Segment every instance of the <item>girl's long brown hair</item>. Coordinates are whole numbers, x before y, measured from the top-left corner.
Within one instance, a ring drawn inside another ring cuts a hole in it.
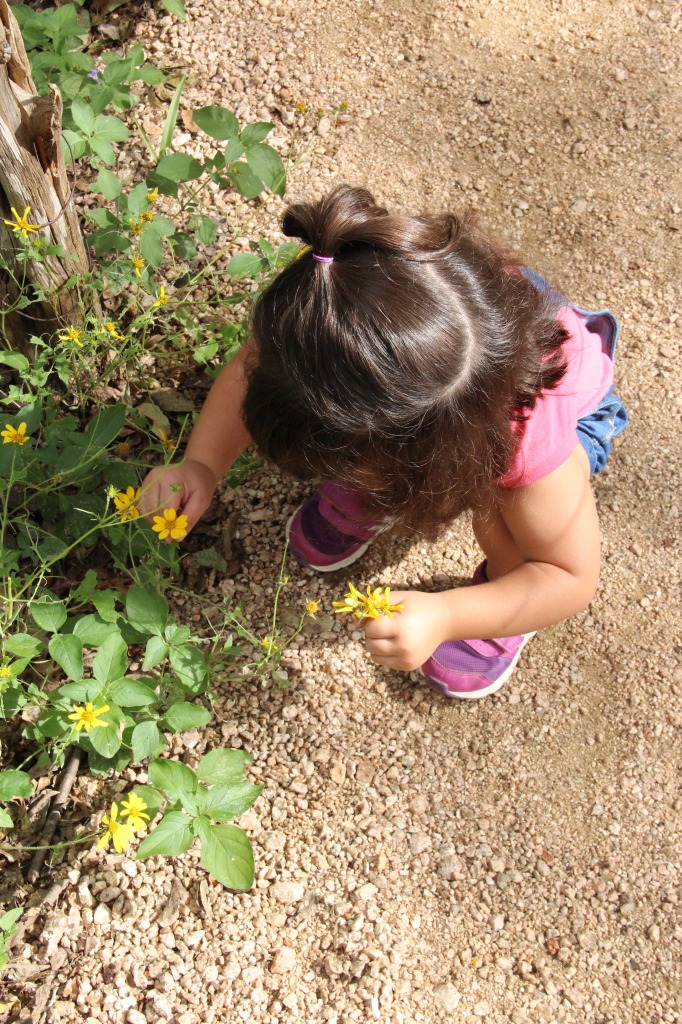
[[[510,420],[522,418],[542,390],[555,387],[565,372],[561,349],[566,334],[556,319],[557,307],[518,271],[520,260],[477,233],[469,217],[389,215],[365,189],[340,186],[318,202],[292,205],[283,218],[284,235],[301,238],[311,249],[293,262],[272,282],[257,303],[253,320],[254,352],[243,409],[245,424],[264,456],[297,478],[336,478],[366,489],[368,512],[389,517],[406,531],[432,536],[467,508],[484,510],[494,505],[496,481],[510,465],[517,443]],[[315,261],[312,254],[334,257],[332,264]]]

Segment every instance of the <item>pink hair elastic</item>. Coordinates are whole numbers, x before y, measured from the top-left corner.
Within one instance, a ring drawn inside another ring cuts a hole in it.
[[[313,253],[313,259],[321,263],[330,264],[334,262],[334,256],[326,256]]]

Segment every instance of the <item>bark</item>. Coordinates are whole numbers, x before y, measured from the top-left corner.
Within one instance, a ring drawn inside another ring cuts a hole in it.
[[[5,308],[16,299],[20,286],[30,284],[46,293],[46,297],[22,311],[12,313],[4,319],[5,345],[26,352],[31,335],[45,336],[60,326],[81,322],[76,291],[64,285],[72,275],[85,273],[88,268],[88,257],[72,201],[72,192],[62,155],[61,142],[62,101],[58,89],[52,85],[48,96],[39,96],[32,80],[29,63],[18,25],[6,0],[0,0],[0,251],[10,270],[0,269],[0,304]],[[36,235],[51,244],[60,244],[73,259],[46,256],[44,261],[17,262],[16,257],[22,242],[2,221],[12,218],[11,207],[22,215],[26,206],[30,206],[29,222],[42,226]]]

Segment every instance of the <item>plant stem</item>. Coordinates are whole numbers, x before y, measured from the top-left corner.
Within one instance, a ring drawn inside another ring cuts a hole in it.
[[[41,838],[45,844],[35,848],[36,852],[28,869],[27,880],[30,885],[37,882],[53,837],[57,827],[61,819],[62,813],[79,770],[81,753],[80,749],[74,748],[63,772],[58,792],[53,801]]]

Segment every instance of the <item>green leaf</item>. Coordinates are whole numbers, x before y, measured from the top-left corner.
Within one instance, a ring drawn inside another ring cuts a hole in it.
[[[175,231],[175,224],[171,219],[167,218],[160,214],[156,214],[152,222],[146,224],[145,231],[153,232],[160,236],[167,237],[174,235]]]
[[[210,217],[198,214],[191,217],[189,225],[190,229],[195,231],[197,238],[203,243],[210,246],[215,240],[217,231],[215,221]]]
[[[117,175],[113,172],[107,169],[102,168],[99,171],[93,191],[100,193],[107,200],[112,201],[116,199],[120,196],[122,189],[121,183]]]
[[[169,649],[168,645],[162,637],[158,636],[152,636],[147,643],[145,657],[141,667],[146,671],[163,662],[168,655]]]
[[[107,721],[107,726],[92,728],[87,737],[95,751],[105,758],[113,758],[121,746],[121,739],[119,733],[119,720],[115,720],[118,716],[118,709],[111,705],[108,712],[104,716],[102,720]]]
[[[18,770],[9,770],[7,771],[0,771],[0,801],[5,801],[17,798],[26,798],[32,796],[32,788],[31,779],[28,773]]]
[[[145,707],[156,702],[159,698],[152,685],[139,680],[121,679],[111,685],[108,692],[118,705],[125,708]]]
[[[90,148],[102,161],[110,166],[114,166],[116,159],[115,152],[110,142],[93,136],[89,141]]]
[[[103,686],[107,686],[111,683],[122,678],[126,673],[128,665],[128,646],[119,634],[113,634],[104,641],[93,661],[92,670],[94,676]]]
[[[103,449],[116,439],[124,424],[127,413],[126,405],[120,405],[104,406],[89,425],[87,435],[89,446],[99,449]]]
[[[16,633],[4,640],[3,644],[5,652],[24,658],[32,658],[42,649],[43,645],[39,639],[26,633]]]
[[[239,193],[246,198],[255,198],[262,192],[265,186],[262,180],[256,176],[247,163],[239,161],[233,164],[227,173],[227,176]]]
[[[263,790],[263,786],[254,785],[245,781],[241,781],[234,784],[213,786],[201,804],[201,811],[211,819],[221,821],[227,821],[239,817],[252,805]]]
[[[77,682],[64,684],[50,695],[52,700],[55,700],[55,695],[58,700],[65,699],[71,703],[85,703],[91,699],[91,694],[93,691],[93,683],[90,681],[79,681]],[[99,684],[95,683],[94,686],[99,689]]]
[[[90,601],[97,587],[97,573],[92,569],[88,569],[83,579],[79,585],[71,595],[72,602],[78,604],[82,604]]]
[[[211,713],[204,707],[186,702],[179,702],[170,706],[164,716],[164,721],[172,733],[184,731],[195,728],[203,728],[211,719]]]
[[[154,855],[161,855],[176,856],[185,852],[192,842],[191,819],[181,811],[171,811],[166,813],[159,823],[140,844],[137,851],[137,858],[142,860]]]
[[[98,647],[102,644],[111,636],[119,633],[118,626],[113,622],[104,622],[99,615],[91,614],[82,616],[74,624],[73,635],[79,637],[83,645],[91,647]]]
[[[286,188],[286,173],[282,159],[277,151],[265,143],[260,143],[247,149],[246,154],[246,159],[251,169],[268,187],[274,194],[283,195]]]
[[[129,137],[130,132],[126,125],[119,118],[112,116],[99,115],[96,119],[95,132],[95,138],[107,142],[124,141]]]
[[[126,599],[126,614],[131,625],[140,631],[157,635],[163,634],[168,618],[168,606],[164,598],[156,592],[137,586],[132,586],[128,592]]]
[[[67,617],[67,611],[64,602],[52,597],[45,596],[37,601],[31,602],[30,611],[32,617],[38,626],[48,632],[57,632],[66,621]]]
[[[83,673],[83,645],[81,639],[71,634],[62,635],[56,634],[51,637],[48,645],[48,649],[51,657],[63,670],[69,678],[75,681],[82,679]]]
[[[165,748],[166,744],[156,722],[152,720],[147,720],[136,725],[132,733],[131,741],[133,761],[140,763],[147,758],[161,753]]]
[[[232,138],[227,143],[223,152],[215,155],[214,162],[219,169],[223,169],[227,164],[231,164],[238,160],[246,151],[239,138]]]
[[[148,211],[149,203],[147,197],[148,191],[146,183],[144,181],[137,184],[130,192],[127,197],[127,208],[129,217],[137,217],[140,213]]]
[[[142,255],[152,267],[156,268],[160,267],[163,261],[163,246],[159,234],[149,226],[143,230],[140,239],[140,249]]]
[[[171,148],[172,138],[176,127],[181,96],[187,81],[187,77],[183,76],[178,83],[170,102],[163,128],[159,145],[159,152],[162,156],[167,150]]]
[[[24,912],[24,908],[18,907],[9,910],[0,916],[0,929],[5,935],[9,935],[13,933],[15,924]]]
[[[215,749],[204,755],[200,760],[197,766],[196,773],[199,780],[209,785],[233,785],[242,781],[245,767],[251,764],[253,759],[250,754],[242,750]]]
[[[229,109],[219,106],[207,106],[193,111],[193,116],[196,123],[204,132],[213,138],[222,141],[235,138],[239,135],[239,123],[235,115]]]
[[[116,623],[121,614],[116,610],[115,605],[116,601],[120,596],[117,591],[112,590],[96,591],[92,597],[92,602],[100,616],[106,623]]]
[[[29,370],[30,364],[27,357],[17,352],[5,352],[0,354],[0,364],[9,366],[25,374]]]
[[[182,20],[186,20],[186,10],[183,0],[162,0],[162,5],[168,12],[177,16]]]
[[[182,153],[174,153],[162,158],[156,168],[158,174],[175,182],[184,182],[196,179],[203,173],[203,168],[200,162],[188,154]]]
[[[151,785],[166,792],[171,800],[177,800],[183,793],[194,794],[198,788],[197,778],[194,772],[181,762],[168,759],[155,759],[150,763],[148,771],[148,780]]]
[[[81,97],[77,97],[72,101],[70,112],[74,122],[78,128],[88,136],[95,133],[97,118],[85,100]]]
[[[197,254],[197,248],[191,237],[186,232],[176,232],[172,239],[172,245],[175,252],[180,259],[189,260],[193,259]]]
[[[236,279],[255,275],[265,268],[266,263],[260,256],[250,253],[238,253],[230,259],[226,269],[228,273]]]
[[[10,815],[4,810],[0,808],[0,829],[10,829],[14,827],[14,822]],[[0,919],[0,930],[3,930],[3,924],[4,918],[8,915],[3,915]]]
[[[213,548],[209,548],[193,552],[192,559],[202,566],[215,569],[219,571],[224,572],[227,568],[227,561],[218,551]]]
[[[252,845],[249,838],[243,830],[234,825],[212,825],[209,834],[202,842],[201,851],[201,862],[208,872],[226,887],[234,891],[247,891],[252,887],[254,879],[254,861]]]
[[[208,666],[204,654],[197,648],[188,644],[171,649],[169,657],[170,663],[182,683],[191,693],[198,695],[204,691],[208,680]]]
[[[245,127],[240,135],[240,140],[245,149],[263,141],[272,130],[275,124],[268,122],[256,122]]]

